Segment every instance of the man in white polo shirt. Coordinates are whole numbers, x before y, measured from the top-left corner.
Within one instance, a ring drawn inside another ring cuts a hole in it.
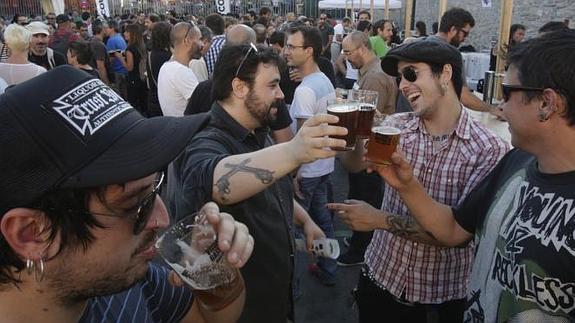
[[[199,82],[196,76],[188,66],[191,59],[196,58],[200,58],[200,52],[202,48],[201,33],[198,27],[191,23],[182,22],[175,25],[171,32],[170,38],[174,49],[172,59],[161,66],[158,78],[158,97],[162,112],[164,116],[183,116],[188,100],[192,94]]]

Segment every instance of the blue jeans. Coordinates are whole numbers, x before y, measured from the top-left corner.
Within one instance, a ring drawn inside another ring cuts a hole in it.
[[[330,190],[331,186],[330,175],[328,174],[323,176],[314,178],[301,178],[299,184],[303,199],[298,199],[298,201],[306,210],[310,215],[312,219],[323,231],[327,238],[335,238],[332,212],[327,209],[326,205],[329,201]],[[318,266],[325,278],[334,279],[337,266],[336,260],[322,257],[318,257]]]

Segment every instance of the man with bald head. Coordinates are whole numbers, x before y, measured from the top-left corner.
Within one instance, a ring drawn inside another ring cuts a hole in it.
[[[231,46],[253,43],[257,42],[256,41],[256,34],[254,30],[250,27],[246,25],[242,24],[237,24],[230,28],[226,33],[226,45]]]
[[[202,46],[200,29],[193,23],[180,22],[174,26],[171,32],[170,37],[173,50],[173,56],[171,60],[163,64],[160,70],[158,78],[158,97],[163,115],[166,116],[183,116],[188,100],[191,96],[199,82],[196,76],[188,66],[191,59],[197,59],[201,57]]]

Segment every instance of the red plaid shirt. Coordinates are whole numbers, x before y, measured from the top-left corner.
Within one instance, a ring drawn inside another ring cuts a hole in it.
[[[385,123],[401,130],[401,139],[398,147],[413,167],[414,174],[426,189],[427,193],[437,201],[452,206],[459,204],[472,189],[486,176],[509,149],[508,144],[481,124],[473,120],[463,108],[458,124],[452,133],[441,138],[434,138],[427,132],[422,121],[412,113],[395,114],[388,117]],[[375,283],[397,297],[402,297],[408,301],[429,304],[442,303],[446,301],[465,298],[467,282],[473,259],[473,246],[462,248],[444,248],[416,242],[399,237],[383,230],[376,230],[365,255],[369,275]],[[382,209],[392,214],[410,216],[407,208],[396,191],[386,185]]]

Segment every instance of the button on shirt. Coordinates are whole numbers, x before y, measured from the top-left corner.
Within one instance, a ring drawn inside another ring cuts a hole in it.
[[[483,126],[471,119],[463,108],[457,126],[451,134],[434,139],[427,131],[422,121],[412,113],[395,114],[387,117],[384,122],[402,130],[398,149],[402,151],[414,170],[414,174],[424,187],[429,195],[440,203],[452,206],[459,204],[472,189],[487,175],[509,148],[505,142]],[[375,230],[373,238],[365,254],[370,276],[376,284],[398,297],[402,297],[408,301],[430,304],[465,298],[466,294],[466,284],[473,260],[473,245],[462,248],[445,248],[408,240],[383,230]],[[382,210],[398,215],[409,216],[409,212],[396,190],[386,185],[382,206]]]
[[[293,193],[290,176],[284,176],[264,190],[245,200],[232,205],[220,206],[221,211],[231,214],[236,220],[245,224],[256,242],[252,256],[241,270],[246,284],[246,304],[239,322],[259,323],[276,322],[285,322],[290,309],[293,242],[292,224],[293,220]],[[194,136],[184,152],[173,164],[168,181],[168,196],[169,206],[173,214],[180,218],[196,211],[207,202],[212,200],[213,176],[216,165],[223,159],[229,156],[253,152],[272,145],[268,127],[249,131],[232,118],[218,103],[214,103],[209,113],[210,120],[207,126]]]

